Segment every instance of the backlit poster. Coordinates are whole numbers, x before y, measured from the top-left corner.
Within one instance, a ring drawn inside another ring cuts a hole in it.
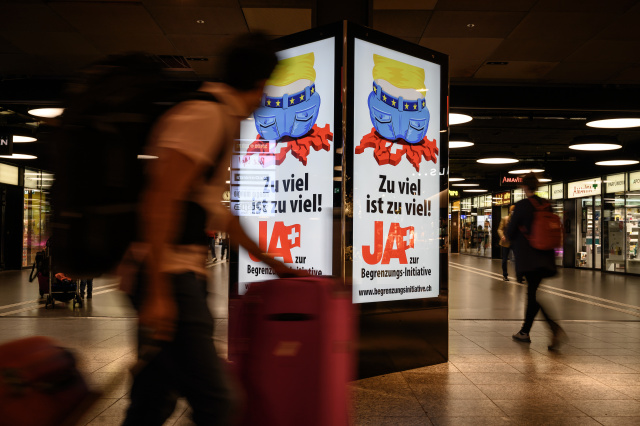
[[[296,269],[303,269],[314,275],[330,275],[332,271],[333,183],[334,148],[333,139],[334,125],[335,41],[334,37],[278,52],[279,64],[267,83],[260,108],[248,119],[241,123],[240,139],[236,144],[231,173],[231,210],[237,214],[244,229],[259,245],[262,251]],[[238,262],[238,294],[244,294],[251,282],[277,278],[271,269],[240,247]]]
[[[354,56],[353,159],[353,303],[360,303],[435,297],[439,295],[439,227],[440,165],[439,160],[441,109],[441,72],[440,65],[367,42],[356,38]]]

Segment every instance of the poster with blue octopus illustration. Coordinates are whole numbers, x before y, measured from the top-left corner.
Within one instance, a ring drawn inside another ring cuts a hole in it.
[[[356,38],[354,56],[354,100],[352,121],[354,128],[352,145],[353,159],[353,303],[359,303],[437,297],[439,293],[439,216],[440,170],[439,160],[440,138],[441,74],[440,65]]]
[[[333,191],[334,134],[335,52],[335,37],[278,51],[278,65],[266,83],[260,106],[249,118],[241,123],[241,131],[232,164],[231,177],[231,210],[240,216],[241,224],[264,252],[296,269],[303,269],[313,275],[331,275],[332,269]],[[239,249],[238,294],[244,294],[251,282],[277,278],[273,271],[242,248]]]

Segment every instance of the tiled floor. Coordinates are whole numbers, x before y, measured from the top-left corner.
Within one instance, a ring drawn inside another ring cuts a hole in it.
[[[448,363],[362,380],[354,383],[355,425],[591,425],[640,425],[640,322],[562,322],[571,340],[558,352],[549,352],[547,346],[550,336],[539,321],[533,327],[531,344],[515,342],[510,337],[521,326],[519,321],[479,321],[451,320],[450,325],[450,359]]]
[[[531,333],[532,344],[513,342],[510,335],[520,328],[525,287],[500,281],[499,262],[458,256],[451,261],[465,267],[450,267],[450,334],[448,363],[353,382],[353,425],[640,425],[640,278],[615,276],[592,272],[564,270],[560,276],[544,283],[553,293],[544,293],[571,340],[558,352],[548,352],[549,334],[542,322],[536,321]],[[135,319],[131,310],[109,280],[97,280],[93,300],[80,310],[63,309],[45,310],[37,303],[37,286],[27,283],[23,273],[0,273],[0,342],[36,334],[54,337],[77,354],[81,368],[92,386],[103,391],[103,396],[84,417],[82,424],[116,425],[121,423],[128,403],[129,376],[127,369],[135,361],[134,344]],[[221,353],[226,353],[226,287],[214,287],[210,306],[217,317],[215,342]],[[188,406],[182,401],[167,424],[190,425]],[[225,282],[229,264],[221,263],[210,269],[217,282]]]

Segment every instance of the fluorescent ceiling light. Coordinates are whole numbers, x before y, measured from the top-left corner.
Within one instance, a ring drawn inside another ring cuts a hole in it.
[[[137,156],[138,159],[157,159],[159,158],[158,156],[150,155],[146,155],[142,154]]]
[[[22,143],[35,142],[37,139],[33,137],[23,136],[17,135],[13,135],[13,142],[16,143]]]
[[[614,150],[622,148],[622,146],[618,144],[608,143],[584,143],[580,144],[569,145],[569,149],[587,151],[603,151]]]
[[[600,161],[595,163],[596,165],[607,166],[617,166],[630,165],[637,164],[640,162],[637,160],[608,160],[604,161]]]
[[[472,146],[475,144],[473,142],[465,141],[450,141],[449,143],[449,147],[450,149],[461,148]]]
[[[542,178],[537,181],[541,182],[551,182],[551,179],[547,178]]]
[[[621,128],[640,127],[640,118],[616,118],[614,119],[608,119],[591,121],[586,123],[587,127],[602,128]]]
[[[514,158],[498,157],[493,157],[491,158],[486,158],[478,159],[477,162],[483,164],[506,164],[515,163],[519,162],[519,160]]]
[[[450,176],[449,181],[452,182],[464,181],[465,179],[461,177],[451,177]]]
[[[11,159],[37,159],[37,156],[25,154],[19,154],[15,153],[12,155],[0,155],[0,158]]]
[[[450,186],[462,187],[479,186],[479,184],[475,183],[455,183],[457,184],[453,184]]]
[[[63,113],[64,109],[62,108],[39,108],[37,109],[32,109],[28,111],[29,114],[34,116],[48,118],[54,118],[59,116]]]
[[[513,174],[521,174],[536,173],[540,173],[544,172],[544,169],[521,169],[517,170],[513,170],[508,172],[508,173]]]
[[[472,117],[468,115],[464,114],[453,113],[449,113],[449,125],[454,125],[459,124],[466,123],[472,120]]]
[[[485,189],[466,189],[462,191],[466,192],[487,192],[487,190]]]

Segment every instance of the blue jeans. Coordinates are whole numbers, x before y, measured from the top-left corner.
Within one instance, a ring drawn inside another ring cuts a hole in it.
[[[144,355],[143,349],[148,345],[159,348],[159,352],[145,361],[149,363],[135,375],[131,391],[131,402],[123,425],[161,425],[173,414],[178,396],[183,395],[189,403],[193,411],[193,421],[198,425],[231,425],[232,405],[232,395],[230,383],[222,362],[217,356],[213,342],[213,319],[207,304],[207,281],[191,272],[171,276],[174,296],[178,311],[175,339],[171,342],[161,344],[151,341],[143,329],[139,330],[139,357]]]

